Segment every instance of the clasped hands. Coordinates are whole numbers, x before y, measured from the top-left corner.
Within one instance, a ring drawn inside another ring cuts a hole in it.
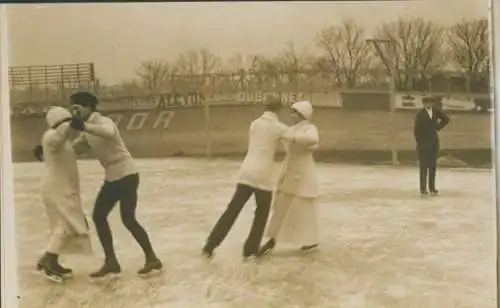
[[[84,131],[85,129],[85,122],[83,118],[81,116],[81,111],[79,107],[80,106],[74,105],[69,108],[69,110],[73,116],[70,124],[70,126],[74,129],[80,131]]]

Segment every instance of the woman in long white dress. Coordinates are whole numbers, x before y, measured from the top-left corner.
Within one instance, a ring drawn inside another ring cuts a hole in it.
[[[71,139],[79,134],[69,126],[72,116],[69,111],[61,107],[52,107],[47,111],[46,118],[49,128],[42,137],[42,144],[35,153],[38,159],[44,161],[45,167],[41,182],[41,189],[42,201],[45,206],[50,228],[50,237],[45,253],[37,263],[37,270],[43,271],[47,278],[55,282],[62,283],[64,278],[68,278],[73,275],[73,271],[62,266],[59,262],[59,255],[63,253],[86,254],[91,252],[91,247],[89,235],[89,227],[81,204],[80,187],[76,156],[73,150]]]
[[[295,124],[287,130],[283,137],[285,144],[286,154],[273,205],[273,213],[266,234],[269,238],[268,242],[260,249],[260,255],[271,252],[278,242],[286,242],[298,244],[301,251],[309,251],[318,247],[318,229],[317,210],[318,184],[315,163],[313,155],[314,150],[318,148],[319,142],[319,135],[316,126],[310,122],[313,112],[312,104],[307,101],[300,101],[291,105],[291,116]]]

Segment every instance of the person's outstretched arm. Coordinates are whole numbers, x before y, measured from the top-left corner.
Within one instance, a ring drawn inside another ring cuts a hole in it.
[[[114,137],[115,133],[116,133],[114,121],[106,117],[103,117],[103,122],[98,124],[90,123],[85,123],[83,119],[75,117],[71,122],[71,126],[76,129],[90,134],[98,137],[105,138],[110,138]]]

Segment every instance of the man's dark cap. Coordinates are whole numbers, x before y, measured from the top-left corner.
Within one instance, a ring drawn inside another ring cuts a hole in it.
[[[431,96],[427,96],[423,98],[422,101],[424,104],[427,103],[434,103],[436,102],[436,98],[435,98]]]
[[[283,104],[280,98],[275,96],[273,96],[267,98],[265,104],[267,110],[274,112],[281,110],[283,108]]]
[[[70,103],[73,105],[79,105],[85,107],[89,107],[95,110],[95,109],[99,102],[99,99],[93,94],[89,92],[76,92],[70,96]]]

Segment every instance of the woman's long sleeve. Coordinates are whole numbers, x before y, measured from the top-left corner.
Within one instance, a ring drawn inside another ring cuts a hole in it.
[[[298,132],[294,135],[294,138],[293,142],[309,147],[317,147],[319,144],[319,136],[318,131],[315,126],[311,126],[306,129]]]
[[[64,143],[67,139],[69,130],[71,129],[69,123],[63,123],[55,129],[50,130],[45,136],[45,144],[48,148],[49,149],[53,151],[57,151]]]

